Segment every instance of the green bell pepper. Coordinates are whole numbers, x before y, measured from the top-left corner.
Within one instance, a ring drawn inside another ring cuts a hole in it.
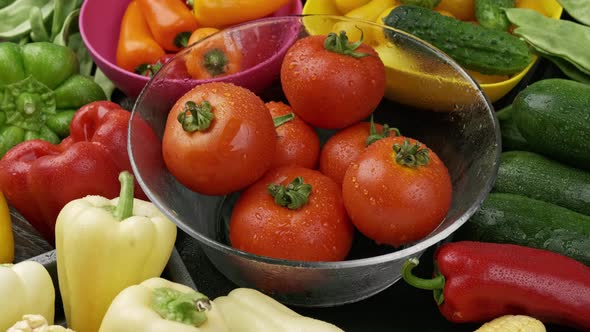
[[[2,42],[0,46],[0,157],[15,145],[23,141],[33,139],[41,139],[57,144],[65,137],[69,135],[69,124],[74,114],[78,108],[90,102],[107,99],[101,87],[90,78],[79,74],[79,63],[75,53],[67,47],[45,42],[39,42],[20,45],[10,42]]]

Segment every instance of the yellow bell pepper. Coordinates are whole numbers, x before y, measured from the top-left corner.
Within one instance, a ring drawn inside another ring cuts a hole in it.
[[[7,203],[2,193],[0,191],[0,263],[11,263],[14,259],[14,241],[11,224],[11,219]]]
[[[22,320],[16,323],[5,332],[74,332],[76,331],[63,327],[59,325],[49,325],[47,319],[41,315],[23,315]]]
[[[122,332],[135,331],[166,332],[170,331],[179,332],[195,332],[199,331],[222,332],[229,331],[221,314],[214,304],[204,295],[195,291],[189,287],[160,278],[151,278],[140,283],[129,287],[120,292],[112,302],[100,326],[99,332]]]
[[[16,322],[20,320],[23,315],[30,314],[37,314],[47,318],[50,323],[53,323],[55,306],[55,291],[51,277],[46,269],[39,263],[32,261],[24,261],[13,265],[9,264],[0,265],[0,331],[5,331],[9,328]]]
[[[232,291],[226,296],[222,296],[215,299],[213,303],[222,313],[226,323],[230,331],[241,332],[273,332],[277,331],[286,332],[343,332],[343,330],[332,324],[323,321],[300,315],[272,298],[254,289],[246,288],[237,288]]]
[[[506,315],[497,318],[491,321],[484,324],[474,332],[546,332],[546,329],[542,322],[534,318],[528,316],[522,315]]]
[[[334,0],[334,2],[337,8],[340,12],[341,14],[345,14],[351,11],[356,8],[360,7],[366,4],[372,0]]]
[[[290,2],[290,0],[274,0],[270,1],[248,0],[227,0],[223,1],[215,0],[193,0],[193,12],[200,26],[205,27],[224,28],[224,27],[268,16]]]
[[[98,196],[89,196],[69,202],[61,211],[57,218],[56,227],[56,247],[59,284],[64,306],[65,315],[69,327],[79,332],[94,332],[98,330],[103,317],[111,302],[121,290],[150,278],[160,276],[172,252],[177,232],[176,225],[164,216],[152,203],[133,198],[133,177],[128,171],[120,173],[121,189],[120,197],[112,200]]]

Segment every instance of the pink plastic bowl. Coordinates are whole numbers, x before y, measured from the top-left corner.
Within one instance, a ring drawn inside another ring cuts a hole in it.
[[[104,74],[126,95],[133,98],[137,97],[149,80],[149,78],[123,69],[116,65],[116,53],[121,21],[125,10],[131,0],[85,0],[81,8],[79,23],[81,35],[93,60]],[[211,80],[194,80],[192,84],[200,84],[212,81],[226,81],[237,84],[255,91],[260,89],[260,84],[272,80],[269,70],[265,65],[273,65],[280,62],[287,49],[297,37],[297,33],[295,32],[285,40],[284,49],[278,50],[273,56],[257,66],[252,67],[242,72]],[[294,0],[269,16],[276,17],[301,14],[302,5],[300,0]]]

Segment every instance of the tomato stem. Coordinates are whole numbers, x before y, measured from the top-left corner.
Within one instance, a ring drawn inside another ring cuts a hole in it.
[[[270,195],[273,196],[277,205],[293,210],[299,209],[308,203],[308,198],[312,189],[311,185],[304,183],[303,177],[296,177],[291,183],[286,186],[278,184],[269,184],[267,188]]]
[[[294,112],[293,114],[292,112],[287,114],[275,117],[273,119],[274,124],[275,128],[277,128],[286,123],[294,119],[295,117]]]
[[[430,161],[429,150],[425,148],[421,148],[421,145],[418,143],[412,145],[407,138],[402,145],[396,142],[393,146],[393,149],[396,154],[395,161],[402,166],[413,167],[423,166],[427,165]]]
[[[178,114],[177,120],[181,123],[183,130],[189,132],[202,131],[207,130],[210,126],[212,121],[215,117],[211,109],[211,105],[208,101],[204,101],[199,105],[192,101],[187,101],[182,112]]]
[[[345,31],[341,31],[339,35],[333,32],[329,33],[326,38],[324,42],[324,47],[327,51],[338,53],[356,58],[360,58],[364,57],[369,56],[369,53],[365,53],[355,52],[358,47],[362,44],[363,38],[363,33],[362,29],[358,29],[361,31],[361,37],[358,41],[354,43],[350,43],[347,36]]]
[[[229,61],[223,51],[217,48],[207,51],[204,55],[204,60],[203,65],[209,74],[214,77],[218,75],[222,74],[226,72],[226,66],[228,65]]]
[[[439,305],[443,303],[444,299],[443,291],[445,284],[445,278],[442,274],[438,273],[434,278],[430,279],[424,279],[416,276],[412,274],[412,270],[419,264],[419,260],[416,258],[411,258],[404,262],[402,269],[402,277],[406,283],[414,287],[426,290],[433,290],[436,303]]]
[[[365,142],[366,146],[368,146],[377,141],[386,137],[389,137],[391,132],[395,132],[395,136],[399,136],[401,135],[400,131],[396,128],[390,128],[388,124],[384,124],[381,133],[377,132],[373,118],[373,114],[372,113],[370,120],[370,128],[369,135],[366,140]]]

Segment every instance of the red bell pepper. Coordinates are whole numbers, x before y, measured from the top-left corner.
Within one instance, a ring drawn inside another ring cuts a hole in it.
[[[590,331],[590,267],[568,257],[544,250],[515,245],[462,241],[443,245],[437,249],[434,256],[437,266],[434,279],[423,279],[412,275],[412,270],[418,263],[417,259],[409,259],[402,268],[402,276],[407,283],[416,287],[434,291],[435,299],[443,316],[449,321],[459,323],[488,321],[501,316],[511,314],[522,314],[534,317],[546,323],[554,323]]]
[[[116,103],[102,101],[88,104],[80,108],[75,114],[70,125],[70,135],[57,146],[42,140],[25,141],[10,149],[0,161],[0,189],[4,194],[10,205],[17,209],[46,240],[53,244],[56,218],[63,207],[70,201],[89,195],[98,195],[113,199],[119,195],[118,175],[122,170],[132,171],[127,151],[127,131],[131,113],[123,109]],[[142,121],[141,125],[142,137],[146,138],[145,144],[159,144],[155,135],[149,126]],[[134,190],[137,198],[147,199],[136,181]]]

